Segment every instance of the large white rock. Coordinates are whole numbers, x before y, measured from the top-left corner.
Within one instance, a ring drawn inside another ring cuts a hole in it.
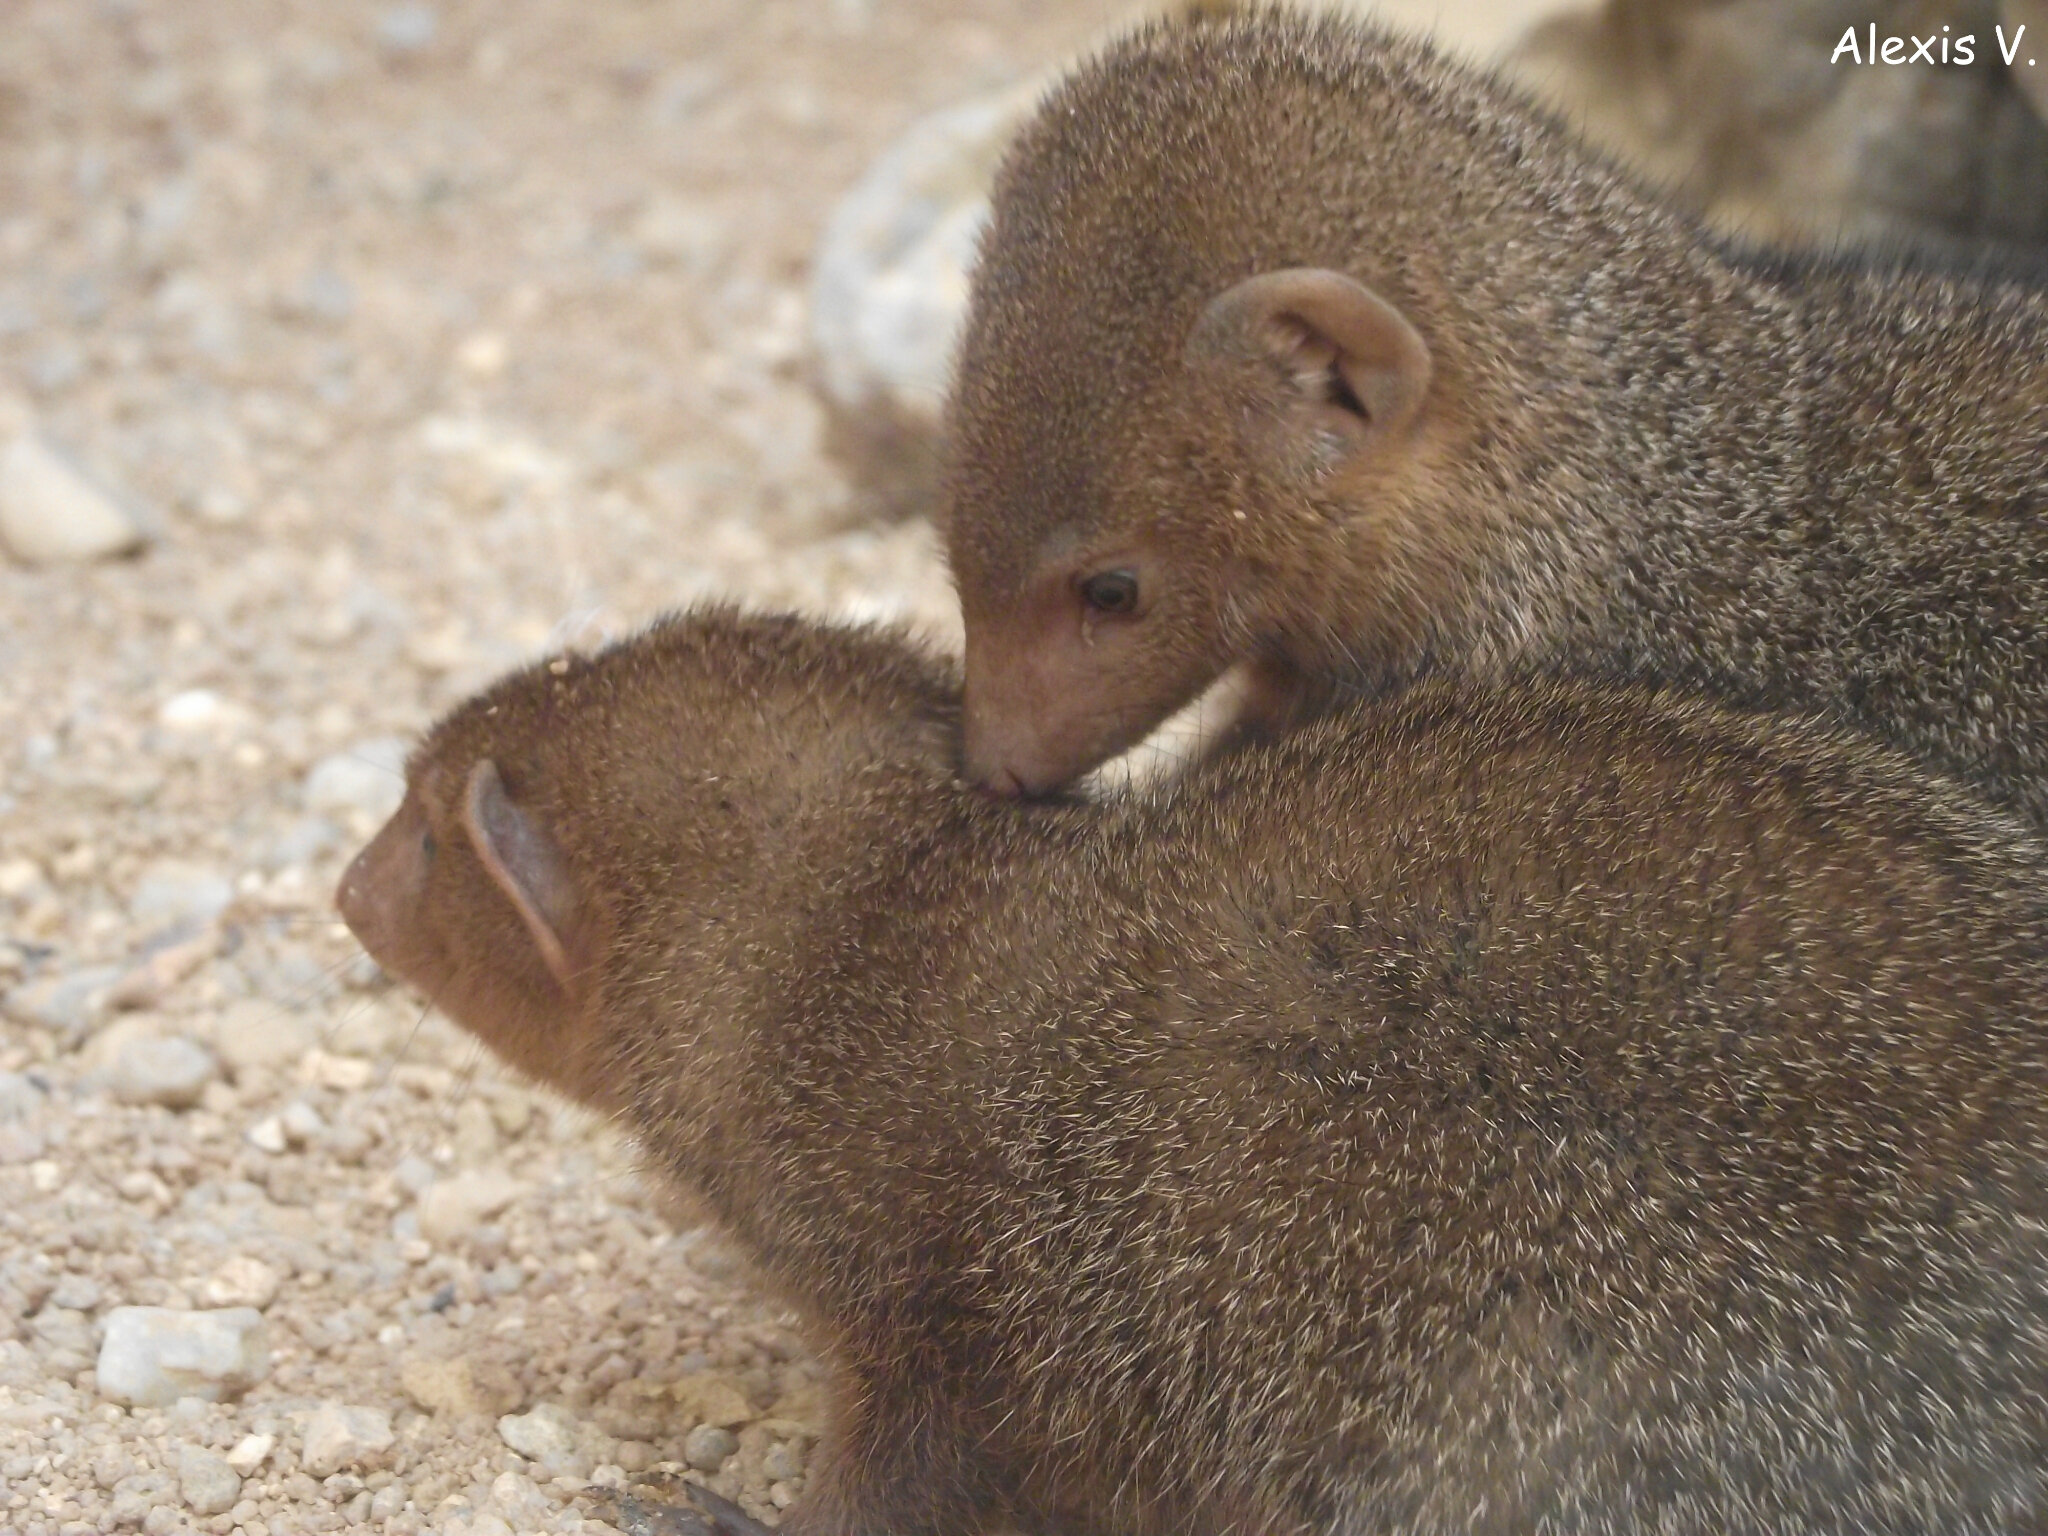
[[[911,126],[841,200],[828,221],[816,253],[809,303],[810,347],[831,418],[829,440],[877,511],[899,516],[928,510],[936,493],[940,416],[968,296],[969,273],[988,210],[988,189],[1003,149],[1046,83],[1040,79],[928,115]]]
[[[1036,81],[938,111],[915,122],[844,197],[827,222],[815,260],[810,315],[820,381],[835,404],[858,410],[883,399],[911,416],[936,424],[950,369],[953,347],[967,301],[968,273],[987,213],[989,185],[1001,153],[1046,83]]]
[[[146,1407],[165,1406],[186,1395],[217,1402],[240,1394],[268,1374],[269,1356],[262,1315],[253,1308],[189,1311],[129,1306],[110,1311],[95,1373],[99,1392],[110,1400],[130,1406]]]
[[[87,561],[130,551],[143,543],[143,530],[121,501],[32,431],[16,436],[0,453],[0,543],[21,560],[33,564]]]

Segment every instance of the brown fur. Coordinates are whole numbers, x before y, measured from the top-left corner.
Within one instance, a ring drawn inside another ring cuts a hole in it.
[[[996,787],[1047,789],[1130,744],[1236,661],[1257,663],[1274,720],[1314,711],[1333,692],[1380,689],[1446,667],[1492,675],[1524,667],[1654,679],[1751,705],[1814,709],[1895,741],[2042,823],[2048,813],[2048,298],[2032,289],[1921,271],[1731,256],[1589,157],[1564,130],[1499,84],[1374,30],[1265,12],[1236,22],[1150,26],[1056,88],[1000,172],[958,367],[947,541],[967,628],[968,766]],[[1201,343],[1204,312],[1254,276],[1296,269],[1341,272],[1407,320],[1431,359],[1420,413],[1382,432],[1347,407],[1322,340],[1290,322],[1245,331],[1239,361]],[[1147,602],[1138,616],[1091,613],[1078,594],[1092,571],[1141,566]]]
[[[2022,1531],[2048,1520],[2048,887],[2020,826],[1870,746],[1693,704],[1551,681],[1492,695],[1440,681],[1195,768],[1161,792],[1095,804],[997,804],[953,778],[956,695],[947,676],[892,638],[713,612],[671,622],[601,655],[517,674],[438,724],[413,758],[407,803],[343,881],[341,908],[366,945],[504,1055],[633,1126],[653,1164],[691,1188],[799,1310],[835,1373],[834,1418],[786,1531],[839,1536],[1016,1530],[1070,1536],[1288,1536],[1292,1533]],[[533,842],[490,857],[568,872],[567,888],[509,899],[474,842],[494,817]],[[572,933],[559,974],[536,955],[524,907]],[[483,784],[492,808],[472,816],[454,786]]]

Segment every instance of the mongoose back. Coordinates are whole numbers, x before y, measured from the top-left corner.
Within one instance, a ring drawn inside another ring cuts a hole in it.
[[[956,687],[893,638],[710,611],[510,678],[440,722],[413,756],[405,805],[347,873],[339,902],[369,950],[514,1063],[625,1121],[795,1307],[832,1369],[830,1422],[788,1532],[1227,1536],[1309,1533],[2022,1531],[2048,1520],[2048,894],[2019,824],[1884,751],[1788,724],[1554,681],[1492,696],[1439,680],[1201,765],[1150,796],[1007,804],[955,778]]]
[[[1890,739],[2042,823],[2048,809],[2048,294],[2006,282],[1805,258],[1741,259],[1641,195],[1503,85],[1361,25],[1263,11],[1242,19],[1151,25],[1058,85],[1010,151],[993,194],[951,401],[947,543],[965,620],[969,772],[992,788],[1040,792],[1124,748],[1238,662],[1254,676],[1246,718],[1269,726],[1302,717],[1332,693],[1400,685],[1432,670],[1542,670],[1655,680],[1749,705],[1816,711]]]

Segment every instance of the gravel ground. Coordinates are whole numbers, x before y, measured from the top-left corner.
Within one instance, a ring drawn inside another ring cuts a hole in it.
[[[404,741],[459,695],[543,647],[596,640],[706,591],[951,627],[950,598],[924,523],[862,528],[828,459],[803,355],[806,262],[832,198],[918,113],[1044,68],[1124,12],[1102,0],[635,0],[364,4],[348,0],[7,0],[0,46],[0,442],[38,443],[110,487],[149,541],[135,557],[37,567],[0,560],[0,1532],[597,1532],[647,1527],[607,1495],[652,1468],[687,1469],[768,1519],[798,1496],[817,1419],[815,1364],[712,1240],[671,1219],[609,1130],[510,1079],[368,963],[333,917],[329,895],[345,859],[395,802]],[[127,1307],[219,1314],[233,1358],[172,1385],[149,1372],[178,1321]],[[100,1379],[109,1322],[118,1324],[119,1381]]]

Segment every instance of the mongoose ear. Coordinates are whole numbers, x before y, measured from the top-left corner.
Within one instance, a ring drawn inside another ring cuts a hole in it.
[[[1264,273],[1242,281],[1213,299],[1196,321],[1185,346],[1189,363],[1279,367],[1283,414],[1301,421],[1315,436],[1319,459],[1346,458],[1362,447],[1397,439],[1422,413],[1433,365],[1427,344],[1401,311],[1352,278],[1327,269],[1299,268]]]
[[[584,925],[580,891],[567,862],[549,835],[508,797],[496,764],[487,758],[477,763],[468,777],[461,818],[476,853],[489,875],[515,907],[549,970],[570,996],[587,957],[579,953]]]

